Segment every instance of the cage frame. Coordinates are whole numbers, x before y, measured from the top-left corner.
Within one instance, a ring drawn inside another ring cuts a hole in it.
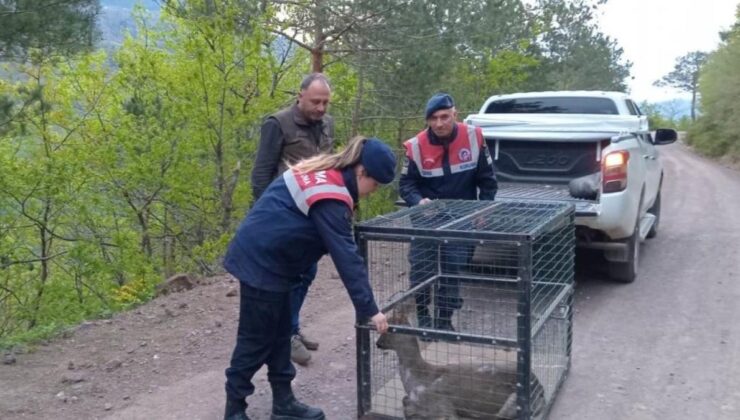
[[[440,237],[440,230],[483,214],[499,203],[522,203],[524,200],[500,200],[440,227],[432,229],[420,227],[385,227],[362,224],[355,225],[355,237],[359,252],[367,267],[368,261],[368,244],[373,241],[409,243],[418,239],[442,244],[451,241],[481,245],[500,243],[517,245],[517,277],[513,279],[481,276],[446,275],[464,281],[474,281],[516,283],[517,302],[516,339],[505,338],[398,325],[389,325],[389,332],[413,335],[419,338],[444,339],[451,341],[490,345],[517,350],[517,420],[531,420],[530,406],[533,342],[558,306],[565,306],[566,344],[566,363],[552,391],[553,397],[558,394],[571,368],[572,358],[573,310],[574,282],[556,285],[563,287],[539,315],[539,319],[532,325],[532,293],[533,280],[531,270],[534,243],[541,234],[556,230],[568,224],[574,227],[575,207],[569,203],[562,203],[561,210],[531,231],[522,233],[475,231],[444,229],[444,237]],[[398,417],[372,413],[371,354],[372,345],[371,334],[375,327],[370,322],[356,325],[357,397],[357,418],[369,420],[398,420]],[[441,274],[437,273],[414,286],[382,305],[379,311],[387,313],[417,291],[432,284]],[[546,419],[554,403],[554,397],[545,406],[540,419]],[[401,218],[414,211],[412,207],[392,213]],[[525,200],[530,204],[554,204],[535,200]],[[452,202],[461,200],[438,200],[444,202]]]

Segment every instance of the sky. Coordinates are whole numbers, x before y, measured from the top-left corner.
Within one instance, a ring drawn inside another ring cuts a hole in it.
[[[653,82],[661,78],[673,70],[677,58],[689,52],[699,50],[709,52],[717,48],[720,41],[718,31],[729,29],[735,21],[735,9],[740,0],[610,0],[597,11],[600,29],[607,35],[615,39],[624,50],[623,57],[633,63],[631,70],[633,79],[627,82],[634,100],[640,102],[645,101],[654,102],[690,96],[672,88],[661,88],[653,86]]]

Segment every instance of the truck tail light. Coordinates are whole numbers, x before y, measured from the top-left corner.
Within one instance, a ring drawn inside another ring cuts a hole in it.
[[[627,187],[627,172],[629,156],[629,151],[616,151],[608,154],[604,157],[603,162],[602,176],[603,182],[603,193],[608,193],[622,191]]]

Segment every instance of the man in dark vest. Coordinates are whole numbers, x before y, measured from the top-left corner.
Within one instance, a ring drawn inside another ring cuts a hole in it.
[[[334,138],[334,126],[332,117],[326,114],[330,100],[331,90],[328,79],[322,73],[313,73],[303,79],[296,103],[268,117],[263,123],[257,156],[251,179],[254,202],[258,200],[270,183],[290,166],[301,160],[323,153],[332,153]],[[292,319],[291,359],[296,363],[306,365],[311,357],[309,350],[317,350],[320,343],[307,337],[300,328],[299,315],[309,287],[316,274],[317,266],[315,265],[300,277],[300,286],[293,289],[291,297]]]

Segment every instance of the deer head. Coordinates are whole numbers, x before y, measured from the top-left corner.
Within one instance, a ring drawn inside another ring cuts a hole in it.
[[[408,352],[417,353],[419,348],[417,338],[413,335],[388,332],[380,336],[376,342],[376,346],[383,350],[393,350],[398,353],[411,354]],[[392,329],[392,325],[405,326],[411,325],[410,324],[406,315],[402,310],[398,312],[395,312],[389,317],[388,321]]]

